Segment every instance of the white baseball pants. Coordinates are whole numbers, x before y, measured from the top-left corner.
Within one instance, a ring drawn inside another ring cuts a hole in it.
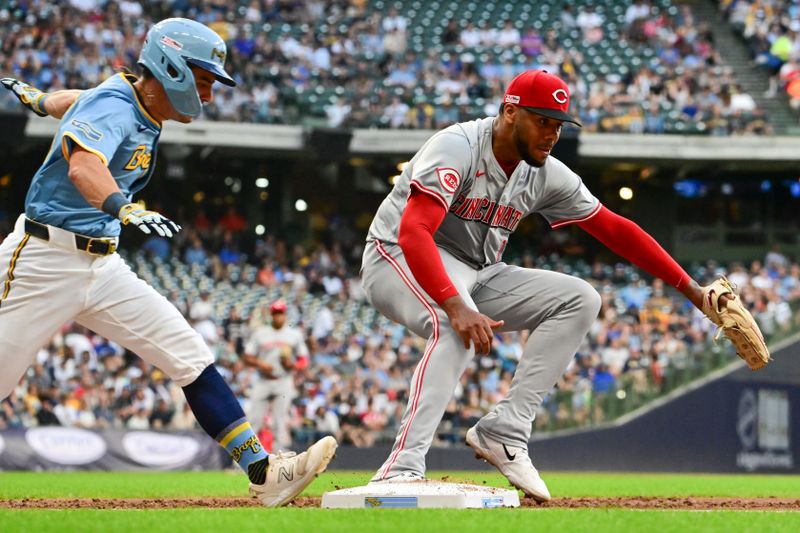
[[[49,341],[63,324],[72,320],[121,345],[163,371],[180,386],[189,385],[215,359],[198,333],[193,330],[178,310],[153,288],[136,276],[118,254],[96,256],[76,249],[74,234],[48,225],[49,241],[25,234],[22,214],[17,220],[14,231],[0,244],[0,374],[0,399],[7,397],[34,360],[36,352]]]

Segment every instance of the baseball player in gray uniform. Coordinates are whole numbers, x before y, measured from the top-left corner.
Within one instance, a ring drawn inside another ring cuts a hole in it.
[[[361,270],[363,285],[372,304],[383,314],[429,340],[413,376],[409,400],[391,453],[371,482],[418,480],[425,475],[425,456],[457,381],[476,352],[489,353],[494,330],[532,330],[507,396],[467,432],[466,441],[476,454],[498,468],[513,485],[539,501],[547,501],[551,495],[528,456],[528,444],[535,412],[564,371],[598,313],[602,301],[596,291],[584,280],[554,272],[516,267],[501,262],[507,239],[525,216],[538,212],[554,229],[575,223],[620,255],[680,290],[699,308],[703,289],[639,226],[605,208],[572,170],[550,155],[565,122],[578,123],[569,113],[569,88],[561,79],[544,71],[532,70],[520,74],[509,84],[498,116],[456,124],[433,135],[410,161],[377,212],[369,231]]]
[[[261,429],[265,415],[269,411],[271,423],[270,428],[274,436],[273,450],[287,449],[291,446],[290,423],[291,402],[297,395],[292,371],[298,357],[307,357],[309,353],[302,332],[297,328],[286,325],[286,303],[280,299],[270,304],[271,324],[261,326],[254,331],[246,343],[243,358],[245,364],[258,369],[258,377],[251,387],[248,417],[252,421],[257,432]]]

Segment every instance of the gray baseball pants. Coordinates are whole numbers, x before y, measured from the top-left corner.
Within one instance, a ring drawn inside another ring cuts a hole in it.
[[[525,268],[499,263],[477,270],[439,248],[445,269],[460,295],[469,306],[493,319],[505,321],[502,331],[532,330],[507,396],[489,413],[478,422],[482,432],[507,445],[527,447],[536,410],[563,373],[599,312],[601,302],[599,294],[586,282],[578,278],[555,272]],[[475,354],[474,348],[465,349],[462,340],[451,326],[445,313],[422,289],[412,275],[399,246],[369,241],[363,255],[362,282],[369,300],[382,314],[428,340],[424,354],[413,375],[407,406],[390,456],[372,479],[386,479],[403,472],[425,475],[425,457],[449,401],[462,374]]]
[[[270,414],[270,422],[269,426],[274,436],[272,452],[291,450],[292,441],[290,429],[291,415],[291,402],[297,395],[292,377],[288,376],[272,380],[264,379],[253,385],[250,392],[251,400],[247,412],[247,416],[257,433],[264,427],[265,415]]]

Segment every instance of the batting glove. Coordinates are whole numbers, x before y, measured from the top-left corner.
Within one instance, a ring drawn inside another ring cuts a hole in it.
[[[133,224],[144,233],[149,235],[154,232],[163,237],[171,238],[181,230],[181,226],[175,223],[166,217],[154,211],[146,210],[141,204],[135,203],[130,203],[123,206],[119,212],[119,218],[124,225]]]
[[[40,90],[14,78],[7,77],[0,79],[0,83],[15,95],[25,107],[42,117],[49,116],[44,107],[44,102],[48,95]]]

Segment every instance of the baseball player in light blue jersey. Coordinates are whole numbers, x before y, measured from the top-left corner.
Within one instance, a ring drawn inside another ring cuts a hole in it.
[[[181,387],[201,427],[224,447],[250,478],[250,492],[267,506],[283,505],[292,499],[326,468],[335,453],[336,441],[328,436],[300,454],[266,454],[238,402],[214,366],[211,351],[174,306],[132,272],[116,252],[121,225],[133,225],[145,233],[171,237],[182,229],[168,218],[131,201],[133,196],[144,188],[152,175],[163,120],[175,120],[187,123],[200,114],[203,103],[211,102],[214,81],[234,87],[235,82],[224,69],[226,44],[214,31],[195,21],[175,18],[162,21],[149,30],[139,60],[144,75],[117,74],[93,89],[46,94],[15,79],[5,78],[1,82],[35,113],[62,119],[46,159],[34,177],[25,201],[25,213],[18,218],[13,232],[0,244],[0,388],[0,398],[6,398],[33,361],[37,351],[70,319],[129,349],[164,372]]]

